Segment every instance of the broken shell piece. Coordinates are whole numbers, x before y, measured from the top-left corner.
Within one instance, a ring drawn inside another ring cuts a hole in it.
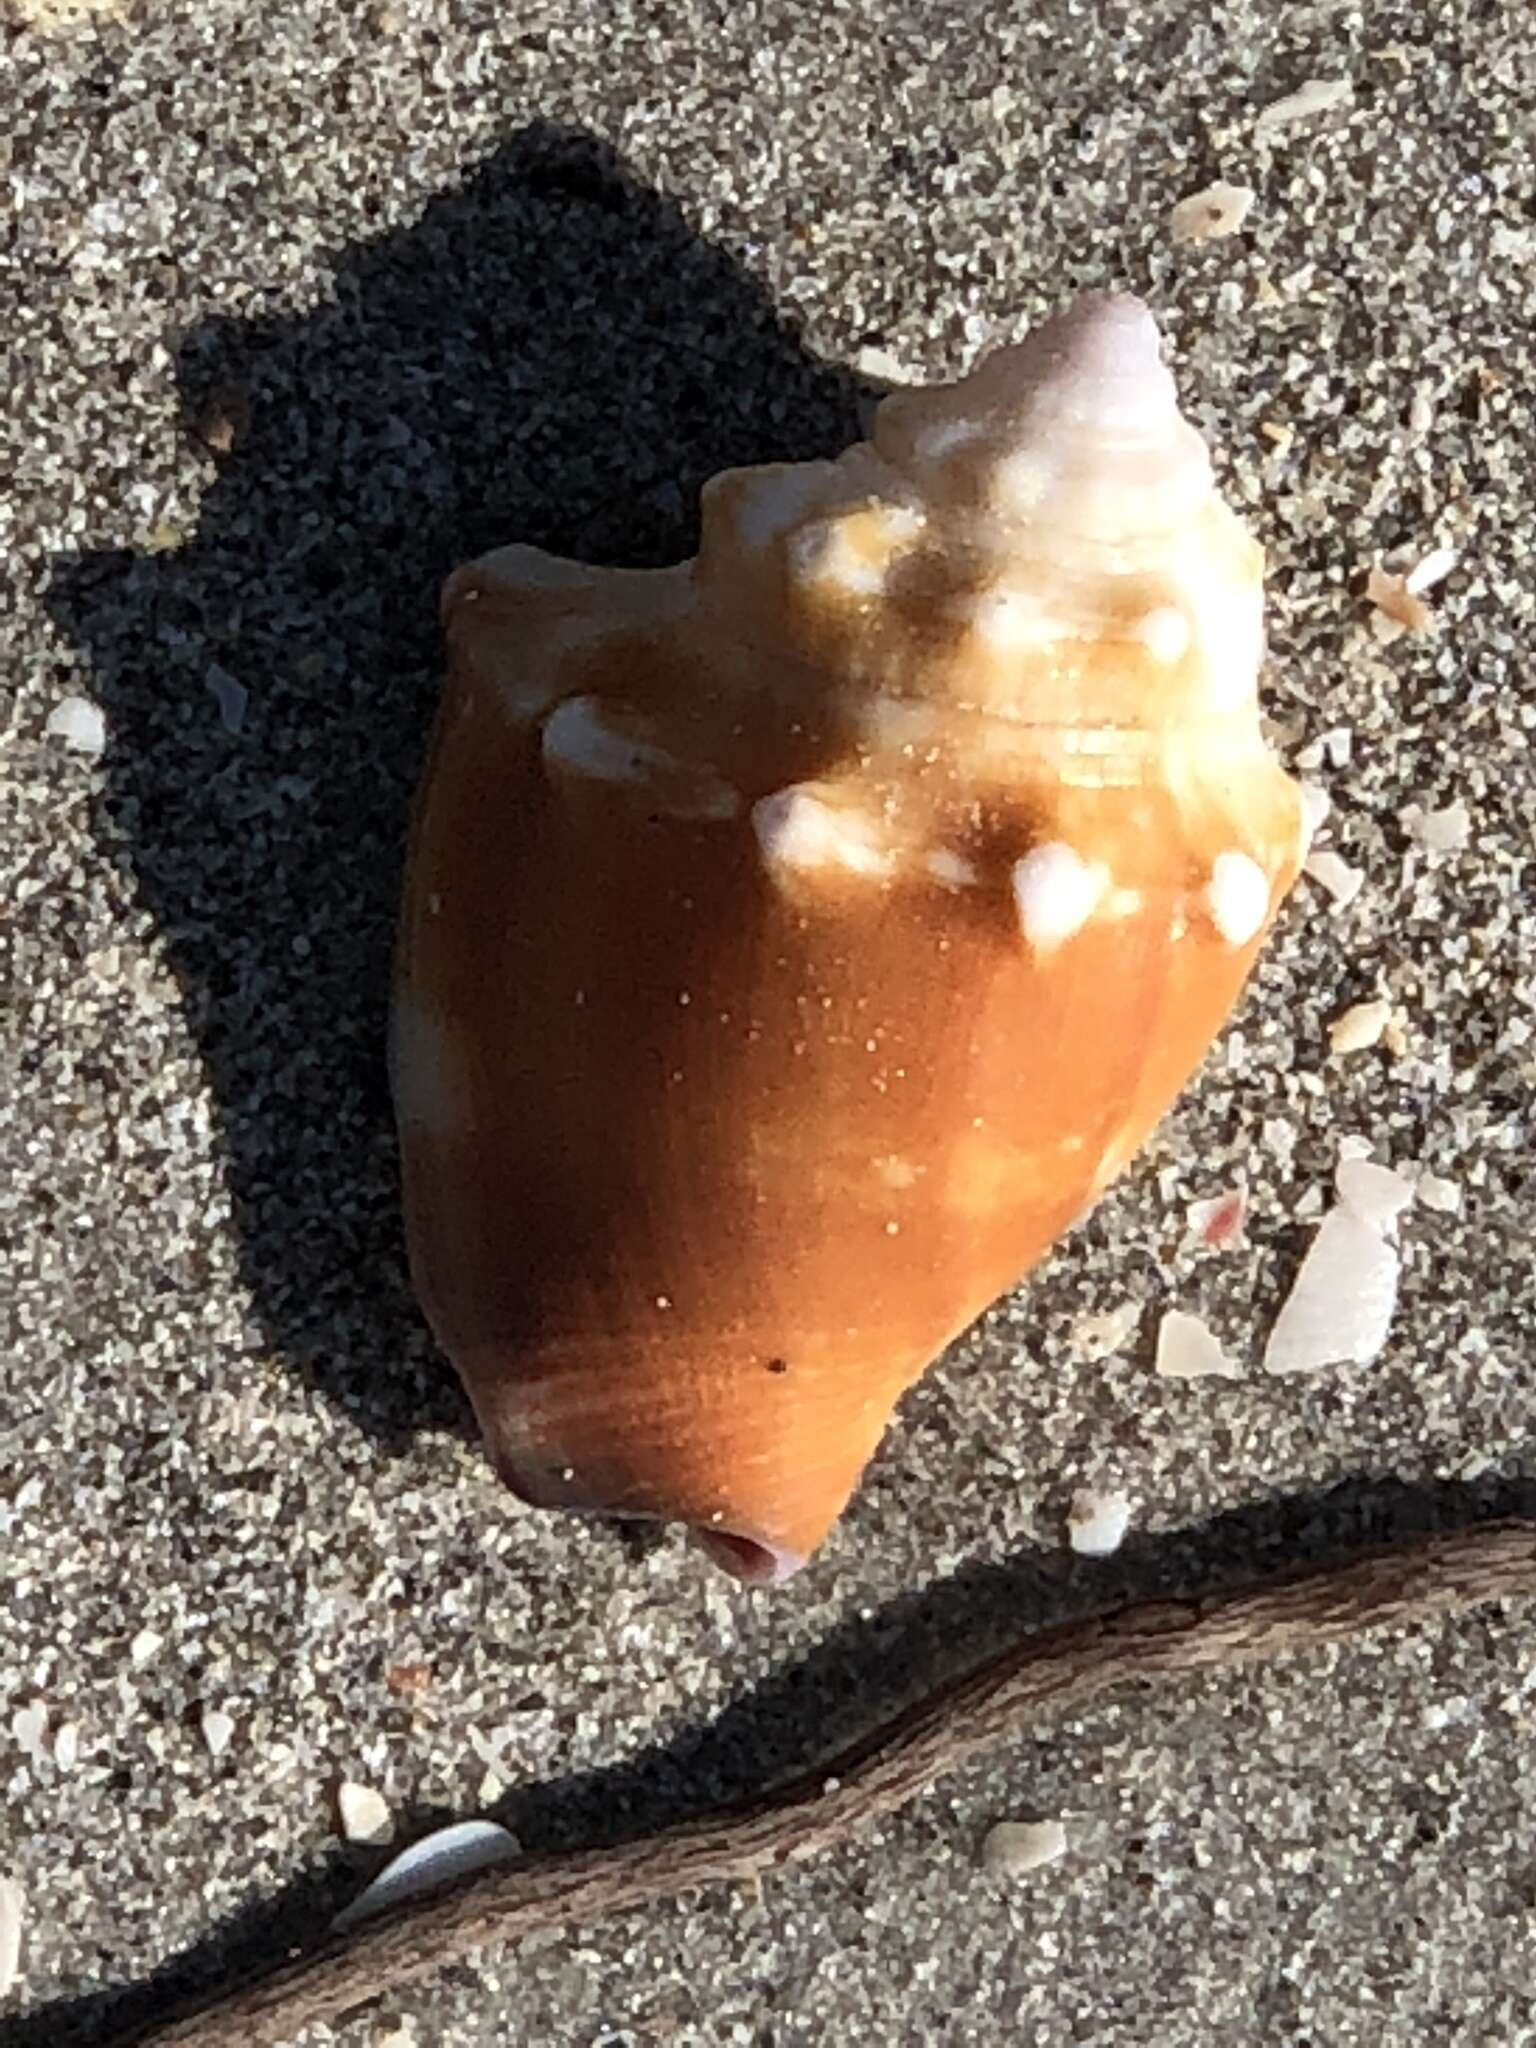
[[[1436,586],[1454,571],[1459,559],[1457,549],[1443,545],[1426,553],[1404,578],[1405,589],[1411,594],[1418,595]]]
[[[1234,1379],[1242,1377],[1242,1369],[1229,1358],[1208,1326],[1198,1316],[1172,1309],[1163,1315],[1159,1327],[1154,1369],[1161,1377],[1186,1380],[1210,1377]]]
[[[104,750],[106,737],[104,716],[99,707],[78,695],[64,697],[53,709],[47,720],[46,730],[49,736],[57,738],[74,751],[90,757],[98,757]]]
[[[1143,1305],[1136,1301],[1128,1301],[1114,1309],[1084,1316],[1073,1326],[1072,1339],[1079,1356],[1090,1362],[1099,1362],[1123,1350],[1137,1332],[1143,1312]]]
[[[4,1998],[19,1981],[25,1899],[21,1885],[11,1878],[0,1878],[0,1998]]]
[[[1248,1204],[1247,1191],[1239,1186],[1212,1197],[1191,1202],[1186,1212],[1186,1224],[1189,1231],[1200,1243],[1212,1250],[1234,1249],[1244,1243]]]
[[[1304,863],[1302,871],[1325,890],[1338,910],[1346,908],[1354,901],[1363,886],[1365,878],[1363,871],[1352,867],[1338,854],[1325,850],[1309,854]]]
[[[1230,236],[1241,229],[1256,199],[1254,189],[1218,181],[1177,203],[1171,211],[1169,226],[1174,243],[1201,243]]]
[[[1352,104],[1354,95],[1353,84],[1347,79],[1322,80],[1314,79],[1305,82],[1296,90],[1271,103],[1259,112],[1255,122],[1255,135],[1266,135],[1317,117],[1323,114]]]
[[[334,1917],[332,1930],[340,1932],[406,1901],[479,1871],[513,1862],[523,1853],[515,1835],[499,1824],[477,1819],[448,1825],[414,1842],[397,1854],[361,1893]]]
[[[879,404],[870,438],[834,461],[723,473],[705,486],[698,558],[661,571],[590,569],[513,546],[457,571],[442,594],[450,673],[414,823],[397,960],[393,1068],[413,1279],[439,1341],[464,1377],[497,1470],[525,1501],[573,1512],[680,1520],[740,1579],[777,1584],[801,1568],[845,1504],[901,1393],[1122,1171],[1205,1054],[1245,982],[1302,857],[1302,804],[1258,724],[1262,555],[1216,490],[1208,452],[1182,413],[1151,314],[1134,299],[1090,295],[952,385],[894,391]]]
[[[1436,620],[1433,609],[1411,589],[1403,575],[1373,565],[1368,574],[1365,597],[1375,607],[1380,620],[1392,627],[1414,634],[1422,634],[1430,630]]]
[[[351,1781],[344,1781],[337,1790],[337,1808],[343,1835],[349,1842],[379,1844],[389,1841],[394,1831],[393,1817],[385,1800],[376,1789]]]
[[[236,1731],[236,1723],[228,1713],[216,1707],[204,1706],[200,1718],[200,1728],[204,1743],[210,1755],[215,1758],[221,1757],[229,1748]]]
[[[1428,1169],[1420,1169],[1415,1187],[1416,1199],[1426,1207],[1440,1213],[1457,1213],[1462,1205],[1462,1189],[1456,1181],[1441,1176]]]
[[[1398,1253],[1376,1226],[1342,1205],[1324,1216],[1273,1328],[1264,1354],[1265,1369],[1276,1374],[1317,1370],[1334,1363],[1368,1363],[1376,1358],[1385,1344],[1396,1304],[1400,1264]]]
[[[1466,804],[1459,798],[1441,810],[1426,811],[1417,805],[1406,805],[1399,815],[1410,837],[1427,850],[1436,853],[1455,853],[1464,849],[1469,841],[1472,819]]]
[[[982,1843],[981,1859],[984,1870],[990,1875],[1012,1877],[1026,1874],[1060,1859],[1066,1854],[1068,1843],[1066,1830],[1061,1820],[1050,1819],[1030,1822],[1000,1821],[989,1830]]]
[[[1328,1027],[1330,1046],[1333,1053],[1343,1055],[1369,1049],[1380,1043],[1391,1018],[1391,1003],[1384,999],[1374,999],[1353,1005],[1333,1020]]]
[[[1394,1233],[1398,1217],[1411,1205],[1415,1197],[1415,1182],[1408,1177],[1367,1158],[1346,1156],[1341,1158],[1335,1172],[1335,1186],[1340,1201],[1357,1217],[1388,1237]]]
[[[1093,1556],[1109,1555],[1120,1547],[1132,1517],[1132,1504],[1126,1496],[1116,1493],[1101,1494],[1088,1490],[1080,1490],[1074,1495],[1068,1517],[1068,1535],[1070,1547],[1079,1554]]]

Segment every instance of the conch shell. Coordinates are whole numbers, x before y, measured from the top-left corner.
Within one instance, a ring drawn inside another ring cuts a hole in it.
[[[413,830],[391,1050],[414,1279],[438,1338],[464,1378],[499,1472],[534,1504],[687,1521],[739,1577],[780,1581],[806,1560],[842,1509],[904,1388],[1081,1213],[1131,1158],[1213,1041],[1305,852],[1304,806],[1259,735],[1262,551],[1216,494],[1204,444],[1180,415],[1151,314],[1132,298],[1089,296],[951,386],[895,392],[880,404],[871,440],[830,461],[724,472],[706,487],[698,558],[665,571],[599,570],[512,545],[458,570],[442,596],[451,669]]]

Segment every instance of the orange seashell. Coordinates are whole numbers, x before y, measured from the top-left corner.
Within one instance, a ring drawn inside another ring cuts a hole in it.
[[[1211,1044],[1306,849],[1304,805],[1258,731],[1262,552],[1215,493],[1204,444],[1180,415],[1150,313],[1128,298],[1089,297],[952,386],[894,393],[880,405],[872,440],[831,461],[725,473],[706,487],[699,557],[666,571],[595,570],[514,545],[457,571],[443,593],[450,671],[415,825],[398,964],[392,1057],[414,1278],[438,1338],[464,1378],[500,1472],[535,1503],[688,1521],[742,1578],[783,1579],[811,1553],[845,1504],[903,1389],[1086,1208],[1131,1158]]]

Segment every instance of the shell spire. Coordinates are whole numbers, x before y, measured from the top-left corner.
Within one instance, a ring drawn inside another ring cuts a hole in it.
[[[466,1382],[499,1470],[536,1504],[687,1521],[738,1577],[776,1582],[803,1564],[844,1506],[903,1389],[1090,1204],[1133,1154],[1196,1066],[1236,998],[1304,850],[1303,806],[1258,732],[1262,554],[1216,492],[1205,446],[1180,414],[1152,315],[1130,298],[1088,296],[952,385],[891,394],[870,439],[833,461],[727,472],[706,486],[700,555],[670,571],[594,570],[512,546],[457,571],[443,593],[450,673],[413,833],[397,973],[392,1055],[413,1274],[436,1333]]]

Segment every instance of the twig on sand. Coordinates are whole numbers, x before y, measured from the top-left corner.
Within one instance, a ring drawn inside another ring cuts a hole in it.
[[[736,1882],[840,1846],[982,1751],[1017,1733],[1033,1715],[1081,1704],[1115,1687],[1173,1679],[1344,1642],[1365,1633],[1536,1594],[1536,1522],[1502,1521],[1417,1538],[1340,1563],[1319,1565],[1218,1595],[1146,1601],[1022,1638],[807,1775],[761,1798],[620,1846],[553,1856],[469,1878],[455,1887],[401,1905],[349,1937],[332,1937],[311,1951],[231,1988],[200,2008],[123,2037],[115,2048],[281,2048],[310,2023],[328,2020],[431,1976],[470,1951],[567,1925],[586,1924],[706,1885]]]

